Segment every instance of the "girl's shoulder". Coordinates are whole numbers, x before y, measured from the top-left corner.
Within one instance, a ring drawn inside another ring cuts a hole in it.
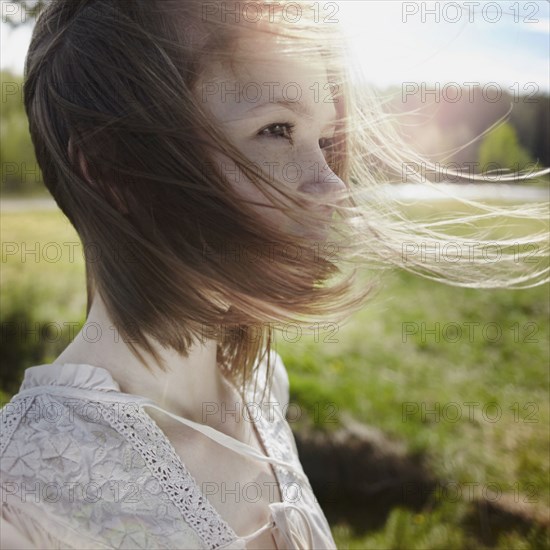
[[[0,453],[3,471],[11,465],[9,458],[16,451],[29,453],[26,460],[19,460],[13,465],[16,475],[28,476],[38,465],[43,472],[46,465],[57,465],[63,472],[70,471],[69,462],[90,461],[86,454],[91,453],[98,458],[109,441],[113,451],[113,440],[117,440],[120,447],[124,438],[117,435],[116,422],[132,423],[132,412],[136,413],[139,408],[139,396],[125,396],[106,369],[84,364],[43,364],[26,369],[23,382],[17,394],[0,409]]]
[[[259,365],[258,381],[262,381],[254,388],[254,379],[249,383],[248,390],[248,395],[255,401],[261,399],[263,392],[263,388],[265,384],[271,383],[271,392],[269,396],[269,402],[276,401],[281,411],[286,409],[289,402],[289,380],[287,370],[282,358],[278,352],[271,348],[269,357],[270,367],[270,372],[267,371],[267,365],[268,357],[264,356]]]
[[[12,524],[32,526],[30,530],[38,547],[46,540],[62,541],[61,547],[82,547],[83,541],[89,548],[130,547],[202,548],[220,546],[231,541],[234,534],[224,525],[206,517],[202,496],[185,467],[176,457],[159,428],[140,406],[140,397],[120,393],[108,372],[90,365],[42,365],[27,369],[20,391],[0,411],[0,469],[3,516],[9,515]]]
[[[285,411],[289,401],[289,380],[287,370],[282,358],[278,352],[272,350],[273,372],[273,392],[277,401]]]

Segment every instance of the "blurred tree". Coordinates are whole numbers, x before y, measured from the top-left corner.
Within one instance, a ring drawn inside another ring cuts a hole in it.
[[[42,193],[47,191],[42,182],[42,175],[37,163],[22,99],[22,92],[23,78],[6,71],[1,71],[0,78],[2,93],[0,135],[0,164],[1,170],[0,189],[2,194],[17,193]]]
[[[530,153],[533,158],[539,161],[542,166],[550,166],[550,97],[546,94],[538,94],[529,98],[521,97],[515,105],[510,117],[510,122],[517,132],[519,141]]]
[[[506,122],[500,125],[485,136],[480,145],[478,161],[481,167],[482,172],[498,169],[520,170],[533,167],[533,160],[528,151],[519,144],[516,130],[510,123]]]
[[[508,125],[514,128],[520,149],[528,151],[529,157],[539,162],[540,167],[550,166],[550,98],[547,94],[539,93],[527,96],[513,96],[504,91],[498,101],[488,101],[480,87],[474,87],[471,91],[463,90],[458,101],[445,101],[444,96],[434,98],[433,94],[423,98],[421,93],[413,93],[405,98],[399,89],[391,90],[392,98],[389,104],[390,112],[396,113],[402,125],[402,131],[409,143],[435,161],[439,161],[441,157],[464,166],[479,160],[480,147],[483,141],[481,134],[502,117],[507,117]],[[449,160],[446,154],[453,151]],[[438,151],[444,152],[439,156]]]

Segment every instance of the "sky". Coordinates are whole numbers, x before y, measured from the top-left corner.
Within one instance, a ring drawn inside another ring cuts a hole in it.
[[[481,84],[496,83],[503,88],[510,86],[533,89],[530,83],[547,92],[550,87],[550,13],[548,1],[452,2],[351,1],[341,3],[342,19],[352,33],[355,54],[361,61],[364,79],[381,86],[398,85],[408,81],[436,84],[477,82]]]
[[[549,0],[527,1],[449,1],[431,2],[391,0],[343,0],[331,2],[326,0],[324,4],[319,4],[318,17],[345,25],[352,38],[352,50],[362,72],[360,78],[381,87],[412,82],[443,86],[447,83],[473,83],[497,85],[511,93],[515,90],[526,94],[535,91],[550,91],[550,4]],[[0,67],[21,73],[32,30],[31,25],[25,25],[13,32],[3,21],[0,25]],[[3,16],[11,2],[0,0]]]

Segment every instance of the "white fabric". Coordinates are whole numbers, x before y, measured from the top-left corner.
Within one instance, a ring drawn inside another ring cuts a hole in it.
[[[274,367],[273,390],[268,415],[248,411],[269,456],[264,456],[254,448],[210,427],[172,414],[144,397],[123,393],[107,370],[87,364],[41,365],[27,369],[20,391],[0,412],[1,535],[4,548],[87,548],[246,549],[260,533],[270,530],[279,548],[336,549],[330,529],[299,461],[293,434],[284,416],[289,397],[288,376],[280,356],[272,350]],[[283,501],[270,503],[271,520],[254,533],[237,535],[209,502],[163,432],[146,412],[148,408],[159,410],[232,450],[273,464]],[[257,393],[247,388],[247,402],[257,407],[262,389],[258,383]],[[260,377],[265,376],[266,360],[260,366]]]

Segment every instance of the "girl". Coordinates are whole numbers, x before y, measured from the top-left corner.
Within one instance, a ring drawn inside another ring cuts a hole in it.
[[[334,20],[318,18],[318,2],[232,2],[185,0],[53,0],[39,17],[27,58],[24,99],[37,158],[49,190],[82,239],[85,252],[88,301],[86,326],[53,363],[28,368],[20,391],[2,411],[2,536],[7,547],[137,548],[336,548],[328,524],[299,462],[294,437],[282,413],[289,401],[288,377],[280,357],[271,349],[272,331],[289,322],[307,326],[324,315],[340,321],[362,306],[374,285],[357,285],[357,266],[402,265],[425,276],[471,286],[527,286],[541,281],[546,272],[536,264],[518,264],[511,251],[498,265],[508,267],[504,276],[474,252],[467,265],[443,267],[402,251],[404,246],[450,242],[455,237],[407,220],[379,191],[380,174],[400,173],[403,162],[421,160],[403,146],[370,97],[357,95],[346,68],[345,48]],[[501,211],[482,205],[484,217],[497,217]],[[533,235],[523,240],[544,245],[543,236]],[[517,216],[542,216],[536,209]]]

